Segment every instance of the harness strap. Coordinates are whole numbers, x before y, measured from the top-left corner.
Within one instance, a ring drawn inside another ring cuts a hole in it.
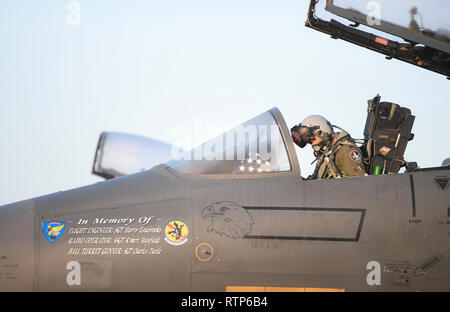
[[[313,174],[313,177],[317,178],[318,172],[324,161],[326,161],[328,170],[324,170],[319,178],[319,179],[323,179],[325,174],[329,171],[331,175],[335,178],[340,178],[344,177],[343,173],[336,165],[334,160],[334,156],[343,145],[356,145],[350,141],[344,141],[344,139],[352,139],[348,133],[344,132],[340,138],[338,138],[333,147],[327,152],[321,155],[317,162],[315,170]]]

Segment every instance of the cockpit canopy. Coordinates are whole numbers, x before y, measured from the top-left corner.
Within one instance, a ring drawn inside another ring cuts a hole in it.
[[[150,169],[154,166],[164,162],[179,173],[184,174],[219,175],[257,175],[278,172],[291,172],[296,174],[300,173],[297,157],[292,142],[291,136],[283,117],[277,108],[274,108],[188,151],[183,151],[180,147],[154,139],[131,134],[112,132],[103,132],[99,139],[95,155],[92,173],[107,179],[114,178]]]
[[[184,151],[180,149],[176,151],[172,150],[172,160],[166,163],[180,174],[200,174],[204,175],[213,174],[235,175],[250,174],[257,174],[294,171],[299,172],[297,160],[291,138],[283,118],[278,109],[274,108],[196,147],[188,151]]]
[[[170,154],[172,146],[170,144],[154,139],[131,134],[114,132],[103,132],[100,136],[98,143],[93,166],[92,173],[106,179],[114,178],[146,170],[171,158]]]

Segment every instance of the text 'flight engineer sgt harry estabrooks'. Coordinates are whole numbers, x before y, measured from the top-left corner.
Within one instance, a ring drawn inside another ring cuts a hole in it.
[[[367,175],[364,164],[361,151],[348,133],[341,129],[342,132],[335,133],[332,127],[340,128],[336,126],[332,126],[330,122],[323,117],[318,115],[312,115],[303,120],[299,125],[295,126],[291,129],[292,138],[297,145],[302,148],[308,143],[312,145],[317,163],[314,173],[308,177],[308,180],[315,179],[339,178],[353,176],[360,176]]]

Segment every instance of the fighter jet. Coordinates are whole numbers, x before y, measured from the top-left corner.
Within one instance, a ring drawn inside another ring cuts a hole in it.
[[[189,151],[173,155],[173,159],[147,170],[71,190],[18,202],[0,207],[0,291],[312,291],[450,291],[450,167],[422,168],[408,167],[405,173],[397,173],[396,163],[407,164],[398,152],[411,137],[409,129],[391,129],[395,139],[386,141],[384,148],[374,152],[392,161],[384,174],[324,180],[306,180],[302,178],[291,134],[280,111],[274,108]],[[395,112],[378,109],[379,117],[367,119],[397,118]],[[399,114],[402,125],[412,126],[411,115]],[[369,121],[367,129],[378,129],[375,122]]]
[[[172,155],[173,159],[141,172],[126,175],[121,171],[108,171],[104,177],[123,176],[80,188],[22,201],[0,207],[0,291],[312,291],[450,291],[450,285],[450,168],[446,159],[440,168],[419,168],[402,157],[411,133],[414,117],[405,109],[376,97],[369,102],[363,147],[369,175],[325,180],[307,180],[302,177],[291,134],[280,111],[274,108],[189,151]],[[426,45],[426,39],[401,43],[354,29],[363,21],[356,20],[352,28],[336,21],[327,22],[314,16],[317,0],[310,4],[309,26],[393,57],[448,75],[448,52],[440,48],[445,42]],[[411,21],[410,28],[419,36],[431,31]],[[103,163],[102,150],[94,162],[94,168],[112,169]],[[330,13],[333,9],[335,1],[328,1]],[[416,18],[421,8],[409,12]],[[380,175],[373,168],[381,165]],[[399,173],[400,167],[406,167],[406,172]]]

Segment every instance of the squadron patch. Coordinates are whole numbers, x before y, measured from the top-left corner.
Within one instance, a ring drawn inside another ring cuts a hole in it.
[[[56,242],[61,236],[63,233],[65,228],[66,222],[52,221],[50,222],[43,222],[42,225],[44,234],[48,241],[52,243]]]
[[[350,152],[350,156],[352,160],[356,162],[360,162],[362,161],[362,157],[360,152],[357,150],[353,150]]]
[[[187,235],[188,237],[188,228],[184,222],[177,220],[175,220],[168,223],[165,228],[165,235],[164,240],[171,245],[176,246],[180,246],[186,243],[188,240]]]

